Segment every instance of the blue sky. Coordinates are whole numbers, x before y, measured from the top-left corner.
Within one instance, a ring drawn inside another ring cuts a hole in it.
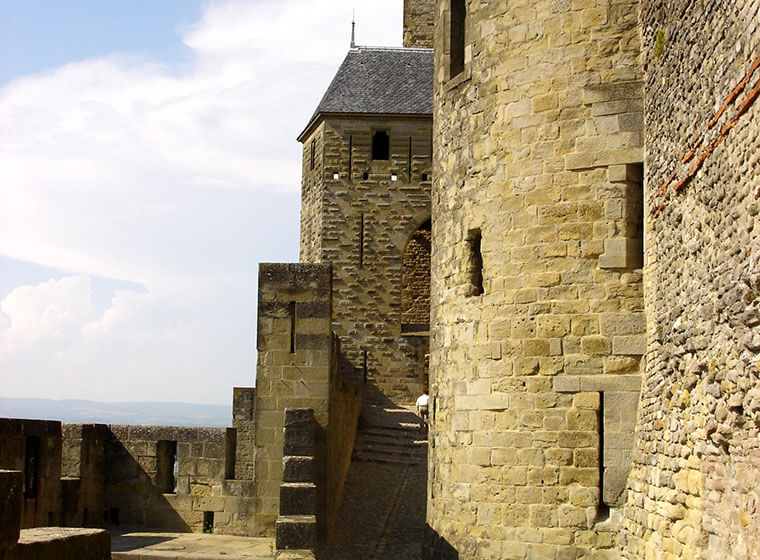
[[[256,286],[258,262],[297,261],[300,166],[300,145],[295,141],[348,49],[352,8],[356,8],[358,44],[400,44],[402,3],[377,0],[258,0],[206,1],[160,0],[0,1],[0,396],[109,400],[160,400],[228,404],[233,385],[252,385],[255,373]]]
[[[181,41],[180,31],[198,20],[202,12],[202,3],[195,0],[3,0],[0,3],[0,53],[5,53],[0,59],[0,83],[4,84],[17,76],[52,69],[71,61],[118,52],[142,53],[165,61],[177,61],[190,57],[192,53]]]

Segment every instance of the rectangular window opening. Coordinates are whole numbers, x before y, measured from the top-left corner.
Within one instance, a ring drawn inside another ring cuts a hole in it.
[[[292,300],[289,304],[290,332],[290,353],[292,354],[296,352],[296,324],[297,320],[296,309],[296,302]]]
[[[236,438],[237,432],[236,428],[226,428],[225,449],[225,479],[230,480],[235,479],[236,455]]]
[[[39,468],[41,440],[36,436],[27,436],[25,444],[24,479],[23,493],[24,497],[32,499],[37,498],[38,494],[39,478]]]
[[[177,451],[177,441],[163,440],[157,441],[157,476],[156,485],[159,492],[167,494],[171,494],[176,493],[176,487],[178,470]]]
[[[468,263],[467,270],[470,287],[469,294],[471,296],[481,295],[484,293],[483,276],[483,263],[481,247],[482,241],[481,229],[470,229],[467,234],[468,258]]]
[[[204,511],[203,514],[203,530],[202,528],[203,533],[209,534],[213,533],[214,523],[214,511]]]
[[[316,143],[314,138],[311,142],[310,149],[310,168],[312,171],[315,167],[315,161]]]
[[[450,7],[450,68],[449,77],[452,78],[463,72],[464,66],[465,30],[466,8],[465,0],[451,0]]]
[[[389,137],[386,131],[382,131],[375,131],[372,137],[372,160],[389,160]]]

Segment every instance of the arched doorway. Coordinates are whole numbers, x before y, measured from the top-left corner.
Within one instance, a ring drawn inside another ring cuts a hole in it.
[[[427,391],[429,384],[429,348],[431,240],[431,222],[428,218],[410,237],[403,252],[403,258],[401,304],[401,332],[416,355],[418,364],[415,377],[420,385],[420,389]]]

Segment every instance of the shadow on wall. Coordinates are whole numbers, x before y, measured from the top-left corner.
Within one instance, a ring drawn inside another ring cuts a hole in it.
[[[105,444],[106,462],[109,466],[106,472],[106,508],[103,515],[105,523],[112,525],[129,524],[138,524],[147,527],[154,527],[177,532],[192,532],[191,528],[172,506],[162,492],[157,489],[150,475],[130,453],[119,439],[109,430],[105,435]],[[186,500],[192,500],[192,496],[188,495]]]
[[[426,524],[422,555],[423,560],[459,560],[459,553],[445,538],[441,536],[432,528]]]

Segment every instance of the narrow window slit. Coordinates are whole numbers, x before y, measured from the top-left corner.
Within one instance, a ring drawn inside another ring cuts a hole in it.
[[[597,514],[597,521],[603,521],[609,518],[610,512],[609,505],[604,502],[604,477],[605,473],[604,448],[604,392],[599,392],[599,398],[598,425],[599,449],[599,474],[598,478],[599,496],[599,502]]]
[[[27,436],[26,443],[24,467],[24,479],[23,494],[25,498],[37,498],[38,493],[39,473],[40,450],[41,442],[39,437],[35,436]]]
[[[236,438],[237,432],[236,428],[226,428],[225,449],[225,479],[230,480],[235,479],[236,453]]]
[[[412,138],[411,135],[409,138],[408,153],[407,179],[408,182],[412,182]]]
[[[359,244],[359,267],[363,269],[364,261],[364,251],[365,221],[365,217],[364,213],[361,213],[360,221]]]
[[[310,168],[312,171],[315,167],[315,156],[316,146],[316,142],[314,139],[311,141],[310,150]]]
[[[296,313],[296,302],[292,300],[289,304],[290,330],[290,354],[295,353],[296,349],[296,322],[297,318]]]
[[[353,139],[351,134],[349,137],[348,156],[348,179],[350,183],[352,180],[352,142]]]
[[[453,78],[463,72],[464,68],[465,27],[466,11],[466,7],[465,0],[451,0],[450,7],[450,53],[449,77]]]
[[[178,464],[177,457],[177,441],[161,440],[157,442],[157,476],[156,485],[159,492],[167,494],[171,494],[176,493],[177,483]]]

